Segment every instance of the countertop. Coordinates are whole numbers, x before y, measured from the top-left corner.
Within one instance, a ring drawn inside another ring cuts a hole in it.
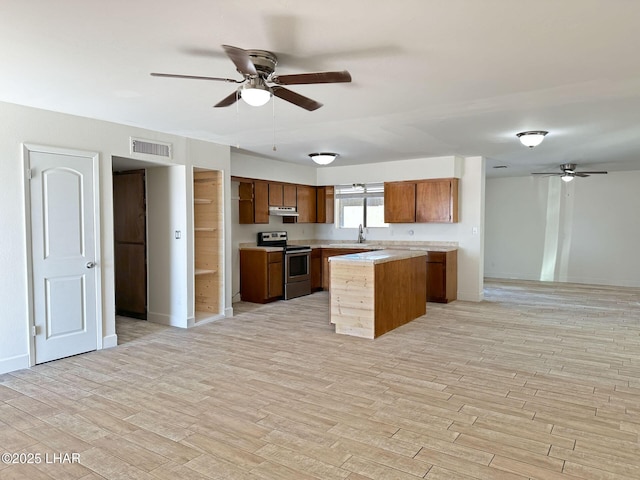
[[[328,260],[333,264],[337,263],[342,264],[365,263],[372,264],[376,264],[416,257],[424,256],[428,255],[426,251],[391,249],[384,249],[382,250],[376,250],[330,257]]]
[[[283,252],[283,247],[272,247],[258,246],[254,243],[252,244],[240,244],[239,249],[242,250],[258,250],[268,252]]]
[[[445,252],[458,250],[457,242],[429,242],[419,241],[415,242],[397,241],[370,241],[359,244],[354,242],[327,240],[317,240],[298,240],[288,242],[292,245],[308,245],[312,248],[351,249],[356,249],[376,251],[385,250],[404,250],[430,252]],[[238,247],[242,250],[247,249],[270,251],[282,251],[282,247],[259,247],[254,243],[240,243]]]

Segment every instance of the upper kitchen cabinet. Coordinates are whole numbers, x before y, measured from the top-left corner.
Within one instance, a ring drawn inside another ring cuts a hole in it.
[[[301,185],[297,185],[297,210],[298,212],[297,223],[316,223],[316,187]]]
[[[241,181],[239,185],[239,224],[269,224],[269,184],[264,181],[256,180],[251,182],[245,181]]]
[[[298,217],[283,217],[283,223],[316,223],[316,187],[304,185],[296,185],[297,209]]]
[[[269,183],[269,206],[282,207],[296,207],[297,203],[297,192],[296,185],[292,184],[273,183]]]
[[[416,183],[416,222],[421,223],[431,222],[436,223],[458,223],[458,178],[451,178],[449,179],[444,179],[424,180]]]
[[[437,179],[397,182],[387,182],[384,187],[385,207],[385,223],[458,223],[458,178],[446,178],[444,179]]]
[[[317,188],[317,193],[316,197],[317,201],[317,212],[316,223],[325,223],[330,224],[334,223],[334,186],[322,186]]]
[[[384,187],[384,217],[385,223],[412,223],[416,221],[416,185],[412,182],[385,182]]]

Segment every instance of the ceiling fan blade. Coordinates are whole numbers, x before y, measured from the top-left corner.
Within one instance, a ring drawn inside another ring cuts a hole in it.
[[[221,81],[231,83],[241,83],[245,80],[237,80],[233,79],[216,77],[200,76],[162,73],[153,72],[149,74],[152,76],[171,78],[193,79],[200,80],[204,80]]]
[[[213,106],[216,107],[226,107],[231,105],[237,102],[237,101],[240,97],[240,92],[236,91],[234,91],[229,95],[215,105]]]
[[[236,66],[237,70],[241,73],[246,75],[257,76],[258,73],[249,55],[245,50],[238,47],[231,46],[227,45],[222,45],[223,48],[228,56]]]
[[[590,175],[588,173],[584,172],[576,172],[572,174],[578,177],[589,177]]]
[[[309,111],[313,111],[323,106],[322,104],[316,101],[285,88],[276,86],[271,88],[274,95],[284,100],[294,104]]]
[[[352,81],[350,72],[346,71],[322,72],[285,75],[276,75],[272,77],[271,81],[276,84],[283,85],[309,84],[332,83],[347,83]]]
[[[597,174],[608,174],[608,172],[604,171],[582,171],[580,172],[576,172],[576,174],[586,174],[590,175]]]

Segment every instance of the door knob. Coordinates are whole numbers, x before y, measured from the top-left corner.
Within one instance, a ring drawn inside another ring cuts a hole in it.
[[[86,263],[86,267],[87,269],[91,269],[95,267],[95,262],[90,261]]]

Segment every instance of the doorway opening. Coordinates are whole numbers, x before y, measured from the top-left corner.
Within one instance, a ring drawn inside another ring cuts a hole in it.
[[[115,287],[115,293],[116,315],[147,320],[147,230],[146,193],[146,172],[143,168],[134,170],[113,172],[113,201],[114,235]]]

